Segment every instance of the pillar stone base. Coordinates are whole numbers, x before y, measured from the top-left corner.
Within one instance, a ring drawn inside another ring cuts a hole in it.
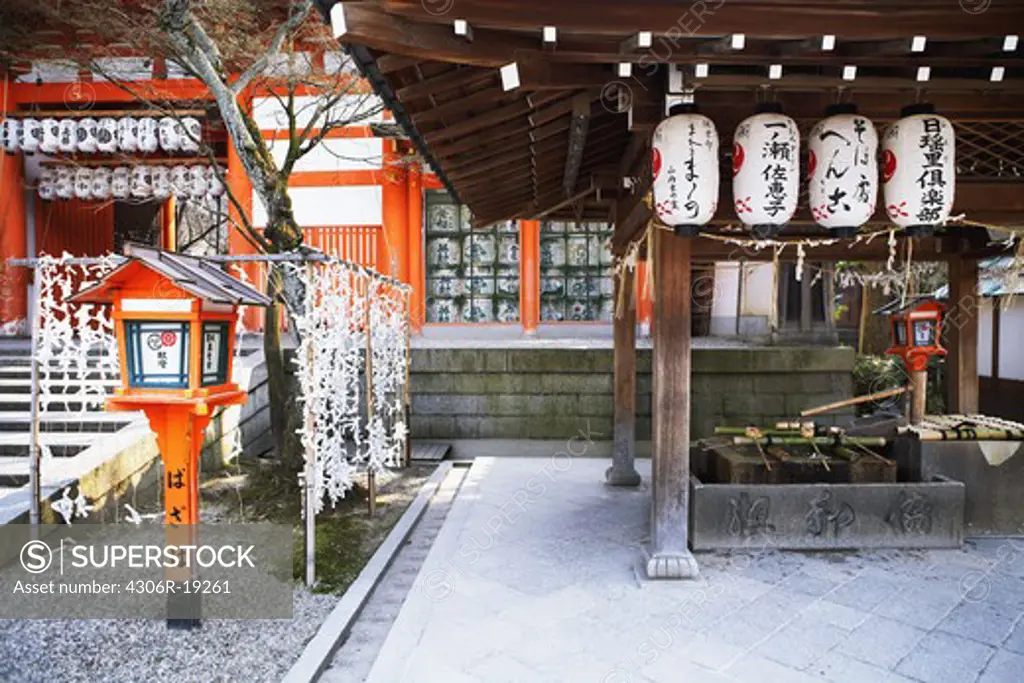
[[[606,470],[606,484],[611,486],[622,487],[636,487],[641,483],[642,479],[640,475],[631,465],[627,466],[619,466],[614,464]]]
[[[645,546],[642,558],[645,564],[647,579],[666,579],[677,580],[698,578],[699,572],[696,560],[689,551],[661,551],[655,552]]]

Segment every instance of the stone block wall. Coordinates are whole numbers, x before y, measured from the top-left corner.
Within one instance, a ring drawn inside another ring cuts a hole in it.
[[[586,428],[610,441],[612,430],[613,355],[611,349],[413,349],[411,373],[412,412],[410,428],[414,438],[439,439],[568,439]],[[855,355],[850,348],[769,347],[752,349],[694,349],[693,354],[692,437],[709,437],[715,425],[773,424],[779,420],[796,418],[802,409],[852,396],[852,371]],[[639,350],[637,362],[637,439],[643,441],[651,439],[651,350]],[[843,424],[853,416],[853,408],[817,418],[821,424]]]

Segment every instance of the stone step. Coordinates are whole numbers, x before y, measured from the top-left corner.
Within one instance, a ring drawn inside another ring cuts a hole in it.
[[[76,394],[62,394],[65,398],[51,398],[44,406],[41,402],[41,408],[50,413],[56,413],[64,411],[81,412],[89,410],[96,411],[102,410],[102,406],[93,404],[98,397],[94,394],[89,396],[89,406],[84,402],[81,397]],[[31,395],[28,391],[24,393],[0,393],[0,411],[30,411]]]
[[[121,381],[114,379],[104,379],[102,380],[91,380],[86,383],[80,382],[68,382],[61,380],[56,381],[49,385],[48,392],[52,394],[71,394],[80,393],[85,383],[90,387],[102,387],[107,393],[111,393],[115,388],[121,386]],[[31,386],[29,379],[22,379],[0,378],[0,393],[31,393]]]

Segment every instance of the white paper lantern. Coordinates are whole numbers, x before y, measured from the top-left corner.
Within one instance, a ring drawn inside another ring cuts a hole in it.
[[[94,199],[100,200],[104,200],[109,198],[111,194],[111,170],[104,167],[98,167],[93,170],[92,185],[92,195]]]
[[[97,129],[98,125],[96,120],[92,118],[87,117],[82,119],[78,123],[76,133],[76,148],[78,152],[89,153],[95,153],[98,148],[98,144]]]
[[[39,147],[40,152],[47,154],[53,154],[59,151],[60,126],[59,121],[53,118],[46,118],[41,121],[42,131],[42,138]]]
[[[55,189],[55,193],[58,198],[67,200],[72,198],[74,194],[74,179],[73,168],[62,166],[57,168],[54,183]]]
[[[55,186],[56,178],[56,171],[51,167],[45,166],[41,169],[38,181],[38,193],[40,198],[45,201],[51,201],[56,198],[56,190]]]
[[[154,166],[152,169],[152,185],[153,197],[158,200],[165,200],[171,196],[171,187],[170,168],[166,166]]]
[[[225,192],[225,187],[220,177],[224,172],[223,168],[211,166],[208,169],[208,194],[213,197],[221,197]]]
[[[911,236],[929,235],[949,218],[954,203],[956,179],[955,158],[955,135],[952,124],[945,118],[934,113],[934,107],[928,104],[920,104],[905,108],[901,114],[902,118],[887,129],[883,144],[883,169],[882,176],[885,206],[889,218],[897,225],[906,229]]]
[[[27,154],[33,154],[39,150],[42,139],[42,124],[38,119],[32,118],[24,118],[22,122],[21,138],[20,139],[22,151]]]
[[[59,121],[59,139],[58,148],[60,152],[70,153],[74,152],[76,148],[78,123],[75,119],[66,118]]]
[[[97,124],[97,151],[106,154],[115,153],[118,148],[118,120],[110,117],[100,118]]]
[[[826,110],[827,118],[817,123],[811,131],[808,146],[809,205],[812,217],[818,224],[829,229],[836,237],[853,237],[860,226],[867,222],[874,213],[877,201],[878,172],[877,161],[878,136],[871,120],[857,114],[855,105],[844,104],[831,106]]]
[[[208,189],[207,171],[205,166],[197,165],[189,167],[190,196],[194,198],[201,198],[206,196]]]
[[[74,173],[74,194],[77,199],[82,200],[88,200],[92,198],[92,192],[93,170],[87,167],[78,167]]]
[[[655,210],[660,220],[675,229],[678,234],[694,234],[714,217],[717,209],[719,185],[718,136],[712,120],[696,112],[692,104],[673,107],[670,117],[660,123],[653,134],[652,170],[654,178],[653,195]]]
[[[9,118],[3,120],[3,144],[5,151],[11,154],[17,153],[21,148],[21,121],[17,119]]]
[[[157,151],[159,147],[158,124],[156,120],[152,118],[146,117],[138,120],[138,150],[144,153],[151,153]]]
[[[202,138],[202,125],[200,121],[193,117],[184,117],[181,121],[183,131],[180,137],[179,146],[182,151],[190,153],[194,153],[198,151],[200,142]]]
[[[164,117],[159,120],[158,129],[158,134],[160,146],[164,151],[173,152],[179,150],[181,137],[179,129],[180,125],[178,121],[171,117]]]
[[[125,199],[130,196],[131,182],[131,170],[127,167],[121,166],[114,169],[111,175],[111,196],[116,199]]]
[[[130,117],[123,117],[117,120],[117,147],[124,152],[134,152],[138,150],[138,131],[139,125],[137,119]]]
[[[759,106],[757,113],[740,123],[734,135],[732,166],[734,204],[737,217],[760,237],[768,237],[778,232],[779,227],[789,222],[796,211],[799,195],[799,161],[800,137],[796,122],[781,113],[781,107],[773,103]]]
[[[191,194],[191,184],[189,172],[189,168],[185,166],[176,166],[171,169],[171,179],[172,193],[179,198],[188,198]]]
[[[134,198],[145,199],[151,197],[153,192],[152,183],[152,174],[151,167],[143,165],[131,167],[131,196]]]

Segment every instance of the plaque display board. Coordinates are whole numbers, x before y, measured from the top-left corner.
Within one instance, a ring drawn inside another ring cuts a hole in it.
[[[446,192],[432,191],[426,194],[426,321],[430,323],[513,323],[519,321],[520,253],[518,225],[515,221],[505,221],[480,229],[471,228],[472,217],[467,207],[455,204]]]

